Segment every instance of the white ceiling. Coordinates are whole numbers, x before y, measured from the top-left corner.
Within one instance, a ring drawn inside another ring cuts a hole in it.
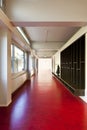
[[[30,38],[32,42],[65,42],[79,29],[76,27],[62,27],[56,26],[58,27],[25,27],[26,30],[29,35]]]
[[[56,53],[60,48],[62,46],[78,31],[80,27],[87,25],[87,0],[79,0],[81,1],[71,0],[64,1],[60,0],[28,0],[6,0],[7,2],[7,7],[6,11],[8,16],[11,20],[12,23],[16,26],[24,27],[24,29],[31,42],[31,46],[36,52],[39,57],[50,57]]]
[[[62,27],[56,26],[58,27],[25,27],[27,33],[31,41],[32,47],[36,52],[39,57],[50,57],[55,54],[62,45],[65,44],[66,41],[70,39],[69,38],[78,30],[78,27]]]

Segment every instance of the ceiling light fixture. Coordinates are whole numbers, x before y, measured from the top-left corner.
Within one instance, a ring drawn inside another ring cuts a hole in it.
[[[27,38],[22,28],[20,27],[16,27],[17,29],[21,34],[28,44],[30,45],[29,39]]]

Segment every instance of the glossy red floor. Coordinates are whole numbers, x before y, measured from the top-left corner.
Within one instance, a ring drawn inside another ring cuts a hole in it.
[[[0,108],[0,130],[87,130],[87,104],[80,99],[81,98],[76,97],[69,92],[60,81],[53,77],[52,76],[50,72],[45,72],[35,77],[32,77],[31,82],[27,81],[14,95],[12,104],[9,107],[5,108]]]

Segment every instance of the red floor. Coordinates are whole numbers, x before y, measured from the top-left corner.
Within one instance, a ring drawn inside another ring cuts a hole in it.
[[[9,107],[5,108],[0,108],[0,130],[87,130],[87,104],[84,102],[79,98],[72,95],[63,85],[60,81],[56,80],[56,78],[52,77],[51,73],[47,72],[42,73],[44,74],[40,74],[36,77],[32,77],[31,82],[27,81],[22,88],[18,90],[13,97],[13,101],[11,105]]]

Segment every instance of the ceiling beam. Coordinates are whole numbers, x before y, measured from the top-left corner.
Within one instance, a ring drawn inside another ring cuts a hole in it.
[[[65,27],[81,27],[87,25],[87,22],[67,22],[69,21],[64,22],[60,21],[62,22],[51,22],[47,21],[49,22],[44,21],[42,22],[43,21],[39,22],[40,21],[36,22],[38,21],[34,22],[36,21],[27,22],[21,21],[23,22],[19,21],[11,21],[11,22],[14,26],[25,27],[55,27],[59,26],[63,27],[67,26]]]

